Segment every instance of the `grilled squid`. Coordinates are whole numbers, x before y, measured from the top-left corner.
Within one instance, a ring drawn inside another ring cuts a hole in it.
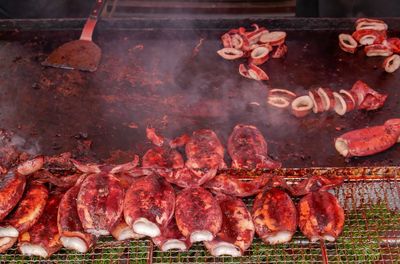
[[[3,237],[1,238],[0,239],[0,253],[4,253],[5,252],[9,249],[15,244],[18,239],[18,237]]]
[[[5,175],[3,175],[0,181],[0,221],[4,219],[11,211],[17,204],[23,195],[26,183],[26,177],[19,173],[11,170]]]
[[[335,147],[338,152],[345,157],[360,156],[366,156],[375,154],[383,151],[391,147],[399,141],[400,133],[400,128],[398,124],[400,124],[400,119],[389,119],[384,125],[365,128],[351,131],[344,134],[335,139]]]
[[[190,140],[190,136],[187,134],[183,134],[175,138],[169,142],[169,146],[171,149],[175,149],[176,148],[185,146],[189,141]]]
[[[126,222],[123,214],[122,214],[119,219],[113,227],[110,233],[115,239],[119,241],[133,239],[140,239],[145,237],[145,235],[138,234],[133,231],[132,229]],[[117,176],[121,187],[124,189],[125,193],[133,183],[135,178],[136,177],[132,177],[130,173],[123,173]]]
[[[223,58],[227,60],[234,60],[243,57],[244,54],[242,50],[240,50],[233,48],[224,48],[222,49],[217,51],[217,54],[221,56]]]
[[[168,225],[173,216],[175,203],[175,194],[172,186],[161,177],[154,175],[151,175],[139,178],[134,180],[131,186],[126,193],[124,203],[124,217],[126,222],[133,230],[136,234],[149,236],[150,237],[155,237],[160,235],[161,229]]]
[[[303,197],[298,204],[299,216],[299,227],[301,231],[310,241],[314,242],[320,240],[335,241],[342,231],[345,217],[344,212],[335,196],[325,191],[319,191],[315,192],[312,192]]]
[[[43,213],[37,223],[32,226],[29,230],[23,233],[19,237],[18,248],[23,255],[32,256],[39,256],[45,258],[49,257],[56,252],[61,249],[62,245],[59,239],[60,238],[57,225],[57,216],[59,203],[63,195],[61,192],[56,191],[50,194],[50,195]]]
[[[111,231],[111,235],[118,241],[128,240],[133,239],[140,239],[146,237],[145,235],[135,233],[132,229],[126,222],[123,216],[122,216],[116,223]]]
[[[373,30],[380,31],[384,31],[388,29],[388,27],[386,23],[384,21],[376,19],[364,18],[360,18],[356,20],[355,24],[356,30],[370,29]]]
[[[211,193],[201,187],[197,187],[195,188],[188,188],[184,190],[177,195],[175,213],[175,218],[180,232],[186,237],[188,237],[191,243],[203,241],[209,241],[213,240],[221,228],[222,222],[222,214],[220,206]]]
[[[27,231],[38,221],[42,214],[44,210],[48,197],[48,189],[42,184],[33,182],[29,184],[25,193],[15,210],[10,214],[6,218],[0,225],[0,246],[4,251],[13,245],[10,241],[17,238],[21,234]]]
[[[333,110],[335,106],[335,99],[333,91],[329,88],[319,88],[317,91],[318,94],[322,100],[324,111]]]
[[[183,169],[178,169],[172,178],[167,178],[167,180],[183,188],[189,187],[199,186],[216,176],[217,170],[226,167],[224,160],[224,148],[215,132],[208,129],[202,129],[193,132],[191,138],[186,144],[185,149],[187,160]]]
[[[182,234],[179,230],[176,223],[174,217],[166,227],[162,228],[161,233],[159,236],[152,238],[153,243],[164,252],[169,250],[176,249],[182,251],[186,251],[191,247],[191,243],[188,238],[183,235]]]
[[[268,77],[267,73],[257,66],[251,63],[250,63],[246,69],[246,66],[244,64],[240,64],[239,67],[239,72],[243,77],[260,81],[267,80],[269,80],[269,75]]]
[[[339,47],[344,51],[349,53],[353,53],[355,52],[358,45],[357,42],[351,35],[347,34],[340,34],[339,37]]]
[[[266,32],[261,35],[259,41],[262,43],[267,43],[271,45],[272,46],[277,46],[281,45],[285,42],[286,36],[287,35],[286,32],[280,31],[275,31],[273,32]]]
[[[221,193],[238,197],[245,197],[252,196],[260,192],[264,186],[268,183],[270,179],[270,175],[264,174],[260,176],[255,177],[252,179],[247,181],[243,181],[240,177],[236,175],[232,175],[228,173],[221,173],[205,184],[204,187],[211,190],[213,192],[217,193]]]
[[[119,219],[123,210],[123,205],[124,191],[120,185],[118,179],[110,173],[101,172],[99,173],[91,174],[84,180],[80,188],[77,198],[77,208],[79,217],[85,232],[98,236],[103,235],[109,235],[114,225]]]
[[[386,38],[386,31],[378,31],[370,29],[360,29],[362,30],[357,30],[352,34],[353,38],[357,41],[362,45],[364,45],[381,44]]]
[[[291,106],[291,111],[293,115],[300,118],[305,116],[309,114],[312,110],[314,106],[313,100],[307,95],[302,96],[298,97],[292,101]]]
[[[278,46],[273,52],[271,56],[272,58],[276,59],[283,58],[286,54],[288,50],[288,47],[284,44],[282,44]]]
[[[155,128],[149,127],[147,127],[146,130],[146,137],[155,145],[161,147],[164,143],[165,139],[161,135],[157,134]]]
[[[375,110],[381,108],[384,104],[387,98],[387,96],[388,95],[379,93],[370,87],[365,83],[359,80],[360,81],[355,82],[352,87],[350,91],[357,96],[358,100],[358,109],[368,110],[366,111]]]
[[[23,175],[27,175],[32,174],[37,171],[41,169],[43,167],[45,160],[43,156],[39,156],[29,160],[28,160],[19,165],[18,164],[17,171],[18,173]]]
[[[285,108],[289,107],[292,101],[296,98],[296,94],[288,90],[284,89],[271,89],[268,93],[267,103],[278,108]]]
[[[292,196],[303,196],[311,192],[322,191],[327,191],[335,187],[340,186],[343,182],[343,178],[341,177],[327,177],[319,175],[313,175],[290,188],[288,189],[290,192]]]
[[[366,54],[368,57],[375,56],[382,56],[386,57],[389,56],[393,54],[393,51],[387,45],[381,44],[373,44],[371,45],[365,46],[364,50]]]
[[[393,38],[388,38],[387,40],[387,44],[394,53],[400,53],[400,38],[395,37]]]
[[[150,149],[144,154],[142,164],[144,168],[149,168],[154,169],[157,173],[163,177],[168,181],[176,184],[180,186],[191,181],[176,177],[179,176],[184,176],[171,169],[184,169],[184,161],[182,156],[177,150],[169,148],[163,147],[156,147],[151,149]],[[193,176],[189,171],[186,175],[189,176]]]
[[[242,200],[230,196],[222,195],[218,195],[216,198],[222,211],[223,220],[221,229],[213,240],[204,242],[205,245],[208,250],[213,256],[228,255],[235,257],[242,256],[244,253],[250,246],[253,240],[255,230],[251,215]]]
[[[259,193],[254,200],[252,217],[255,226],[255,230],[259,237],[267,244],[278,244],[290,241],[297,228],[298,219],[297,216],[297,210],[295,205],[288,194],[284,191],[278,188],[266,188],[263,192]]]
[[[77,197],[80,190],[80,185],[78,184],[68,190],[64,195],[59,204],[57,220],[58,225],[58,229],[60,236],[60,241],[65,248],[75,250],[82,253],[86,253],[91,247],[94,243],[95,239],[94,235],[86,233],[83,228],[78,215],[77,204]]]
[[[385,59],[383,63],[383,67],[386,72],[391,73],[395,72],[400,66],[400,56],[396,54],[393,55]]]
[[[264,137],[261,132],[254,126],[250,125],[238,124],[234,128],[228,140],[228,152],[232,160],[232,168],[247,168],[251,169],[258,168],[277,168],[281,167],[281,163],[277,161],[272,160],[268,155],[268,148],[267,143]]]
[[[351,99],[347,97],[347,95],[335,92],[333,93],[335,100],[335,105],[334,110],[337,114],[342,116],[343,115],[348,112],[354,109],[354,105],[352,100]]]
[[[221,38],[222,43],[224,48],[232,48],[232,42],[231,35],[227,33],[226,33],[222,35]]]
[[[312,90],[311,92],[310,90],[308,94],[311,99],[313,103],[312,105],[313,105],[312,111],[315,113],[319,113],[324,111],[324,105],[322,97],[320,96],[316,90]]]
[[[250,54],[250,63],[254,64],[255,65],[260,65],[266,62],[269,58],[269,54],[270,50],[268,48],[264,47],[256,47]]]

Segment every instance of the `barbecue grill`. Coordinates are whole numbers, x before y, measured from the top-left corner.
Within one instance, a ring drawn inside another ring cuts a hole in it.
[[[354,19],[264,19],[259,14],[248,18],[224,17],[220,18],[116,19],[106,18],[99,22],[94,38],[102,48],[103,56],[97,72],[90,73],[41,67],[40,63],[56,46],[78,37],[85,20],[75,19],[35,20],[9,20],[0,22],[1,92],[0,118],[2,127],[14,131],[29,145],[47,156],[74,149],[83,140],[92,140],[92,149],[83,154],[96,159],[105,159],[112,155],[135,153],[142,155],[151,146],[145,137],[145,128],[149,125],[156,127],[169,138],[201,128],[212,128],[225,144],[233,127],[239,123],[253,124],[262,131],[268,142],[271,156],[281,161],[285,168],[271,172],[282,175],[292,183],[313,175],[343,175],[347,181],[334,191],[346,213],[345,229],[337,242],[328,242],[323,246],[310,242],[298,232],[289,244],[274,246],[266,246],[257,237],[243,258],[211,257],[201,245],[195,245],[187,252],[161,252],[148,240],[117,242],[103,237],[88,254],[81,254],[63,249],[50,258],[48,262],[85,263],[121,262],[126,263],[204,263],[325,263],[327,258],[329,263],[397,263],[400,258],[400,154],[398,146],[371,157],[346,160],[335,152],[333,138],[347,131],[370,125],[380,124],[389,118],[399,117],[400,74],[387,75],[381,71],[379,59],[343,53],[338,47],[337,38],[339,32],[352,32]],[[389,93],[389,97],[383,109],[372,113],[352,112],[344,117],[329,114],[298,119],[284,112],[266,106],[266,87],[291,87],[298,91],[315,87],[349,88],[359,78],[378,90]],[[243,79],[237,72],[237,64],[224,62],[215,53],[220,47],[219,37],[224,31],[241,26],[249,27],[254,22],[273,30],[281,29],[287,32],[288,55],[284,60],[272,61],[264,66],[272,81],[264,83]],[[37,257],[22,257],[14,247],[0,256],[1,262],[43,262]],[[400,32],[400,18],[385,19],[389,26],[391,36]],[[196,55],[192,50],[199,44],[200,38],[204,40]],[[252,199],[245,199],[248,205],[252,205]]]

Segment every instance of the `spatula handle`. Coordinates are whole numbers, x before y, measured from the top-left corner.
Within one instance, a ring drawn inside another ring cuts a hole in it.
[[[106,0],[96,0],[96,4],[95,4],[89,17],[86,22],[84,27],[82,31],[80,39],[83,40],[92,41],[92,35],[96,24],[100,14],[105,4]]]

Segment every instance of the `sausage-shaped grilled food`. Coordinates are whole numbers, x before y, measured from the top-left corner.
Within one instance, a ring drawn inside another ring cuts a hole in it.
[[[167,226],[173,216],[175,205],[175,195],[173,187],[161,177],[157,175],[148,175],[150,176],[141,177],[134,180],[131,186],[126,193],[124,203],[124,217],[127,224],[132,228],[135,233],[152,237],[159,236],[161,232],[160,229]]]
[[[391,119],[386,121],[384,125],[378,126],[369,127],[361,129],[351,131],[344,134],[335,139],[335,147],[338,152],[345,157],[360,156],[366,156],[375,154],[383,151],[391,147],[395,144],[400,141],[400,119]]]
[[[80,184],[77,184],[68,190],[64,195],[59,205],[57,223],[58,221],[58,228],[60,235],[60,241],[65,248],[75,250],[82,253],[86,253],[94,243],[95,239],[94,235],[86,233],[83,228],[80,220],[78,215],[77,204],[77,197],[80,190]]]
[[[211,241],[221,229],[222,223],[222,214],[220,206],[211,193],[201,187],[197,187],[193,188],[188,188],[182,191],[177,195],[175,211],[175,218],[179,229],[184,236],[189,238],[191,243],[203,241]]]
[[[245,251],[249,248],[253,240],[255,229],[250,212],[247,210],[246,206],[241,199],[240,199],[225,195],[218,195],[216,199],[220,205],[223,217],[221,229],[213,240],[204,242],[205,245],[208,250],[213,256],[228,255],[235,257],[242,256]]]
[[[341,207],[336,197],[328,192],[324,191],[319,191],[315,192],[312,192],[303,197],[298,204],[299,218],[299,226],[301,231],[310,241],[314,242],[321,239],[331,241],[335,241],[338,236],[342,232],[345,218],[344,211]]]
[[[256,233],[266,244],[274,244],[285,243],[291,240],[297,228],[298,219],[296,206],[288,194],[284,191],[278,188],[266,188],[263,192],[259,193],[254,200],[253,211],[252,215]]]
[[[20,251],[23,255],[32,256],[39,256],[45,258],[49,257],[56,252],[61,249],[62,245],[59,239],[60,238],[57,225],[57,216],[59,203],[63,195],[61,192],[55,191],[50,194],[50,195],[43,213],[37,223],[32,226],[29,230],[23,233],[19,237],[19,241],[18,246]]]

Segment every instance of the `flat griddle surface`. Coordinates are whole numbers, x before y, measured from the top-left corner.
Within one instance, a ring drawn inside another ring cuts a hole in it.
[[[234,126],[239,123],[252,124],[261,130],[269,144],[269,154],[275,159],[282,161],[284,167],[337,166],[367,166],[400,165],[400,144],[375,156],[346,160],[335,151],[333,142],[334,138],[350,130],[381,124],[388,118],[400,118],[400,72],[386,74],[381,67],[383,57],[368,58],[361,49],[354,55],[341,51],[338,46],[337,35],[342,32],[352,32],[351,27],[347,30],[287,30],[288,55],[283,59],[272,59],[261,67],[269,74],[271,81],[259,82],[241,77],[238,72],[238,65],[246,60],[226,61],[217,55],[216,51],[222,47],[219,38],[225,29],[163,29],[103,30],[99,27],[93,39],[102,48],[103,56],[97,72],[91,73],[41,67],[40,63],[56,47],[79,36],[79,31],[60,30],[38,31],[9,31],[0,33],[0,127],[12,130],[25,139],[37,145],[43,154],[53,154],[71,150],[77,146],[77,138],[84,136],[93,141],[92,150],[99,159],[108,158],[112,151],[120,150],[134,152],[141,155],[152,146],[145,136],[145,127],[150,125],[169,138],[201,128],[212,128],[225,145]],[[266,104],[267,91],[271,88],[285,88],[304,95],[309,88],[329,87],[335,90],[349,89],[356,80],[362,80],[378,91],[388,93],[389,97],[382,109],[370,112],[354,111],[341,117],[334,113],[312,114],[300,120],[286,111],[278,110]],[[205,39],[197,55],[193,57],[193,50],[201,38]],[[399,36],[398,31],[390,30],[389,36]],[[235,26],[251,24],[238,22]],[[268,28],[268,23],[258,23]]]

